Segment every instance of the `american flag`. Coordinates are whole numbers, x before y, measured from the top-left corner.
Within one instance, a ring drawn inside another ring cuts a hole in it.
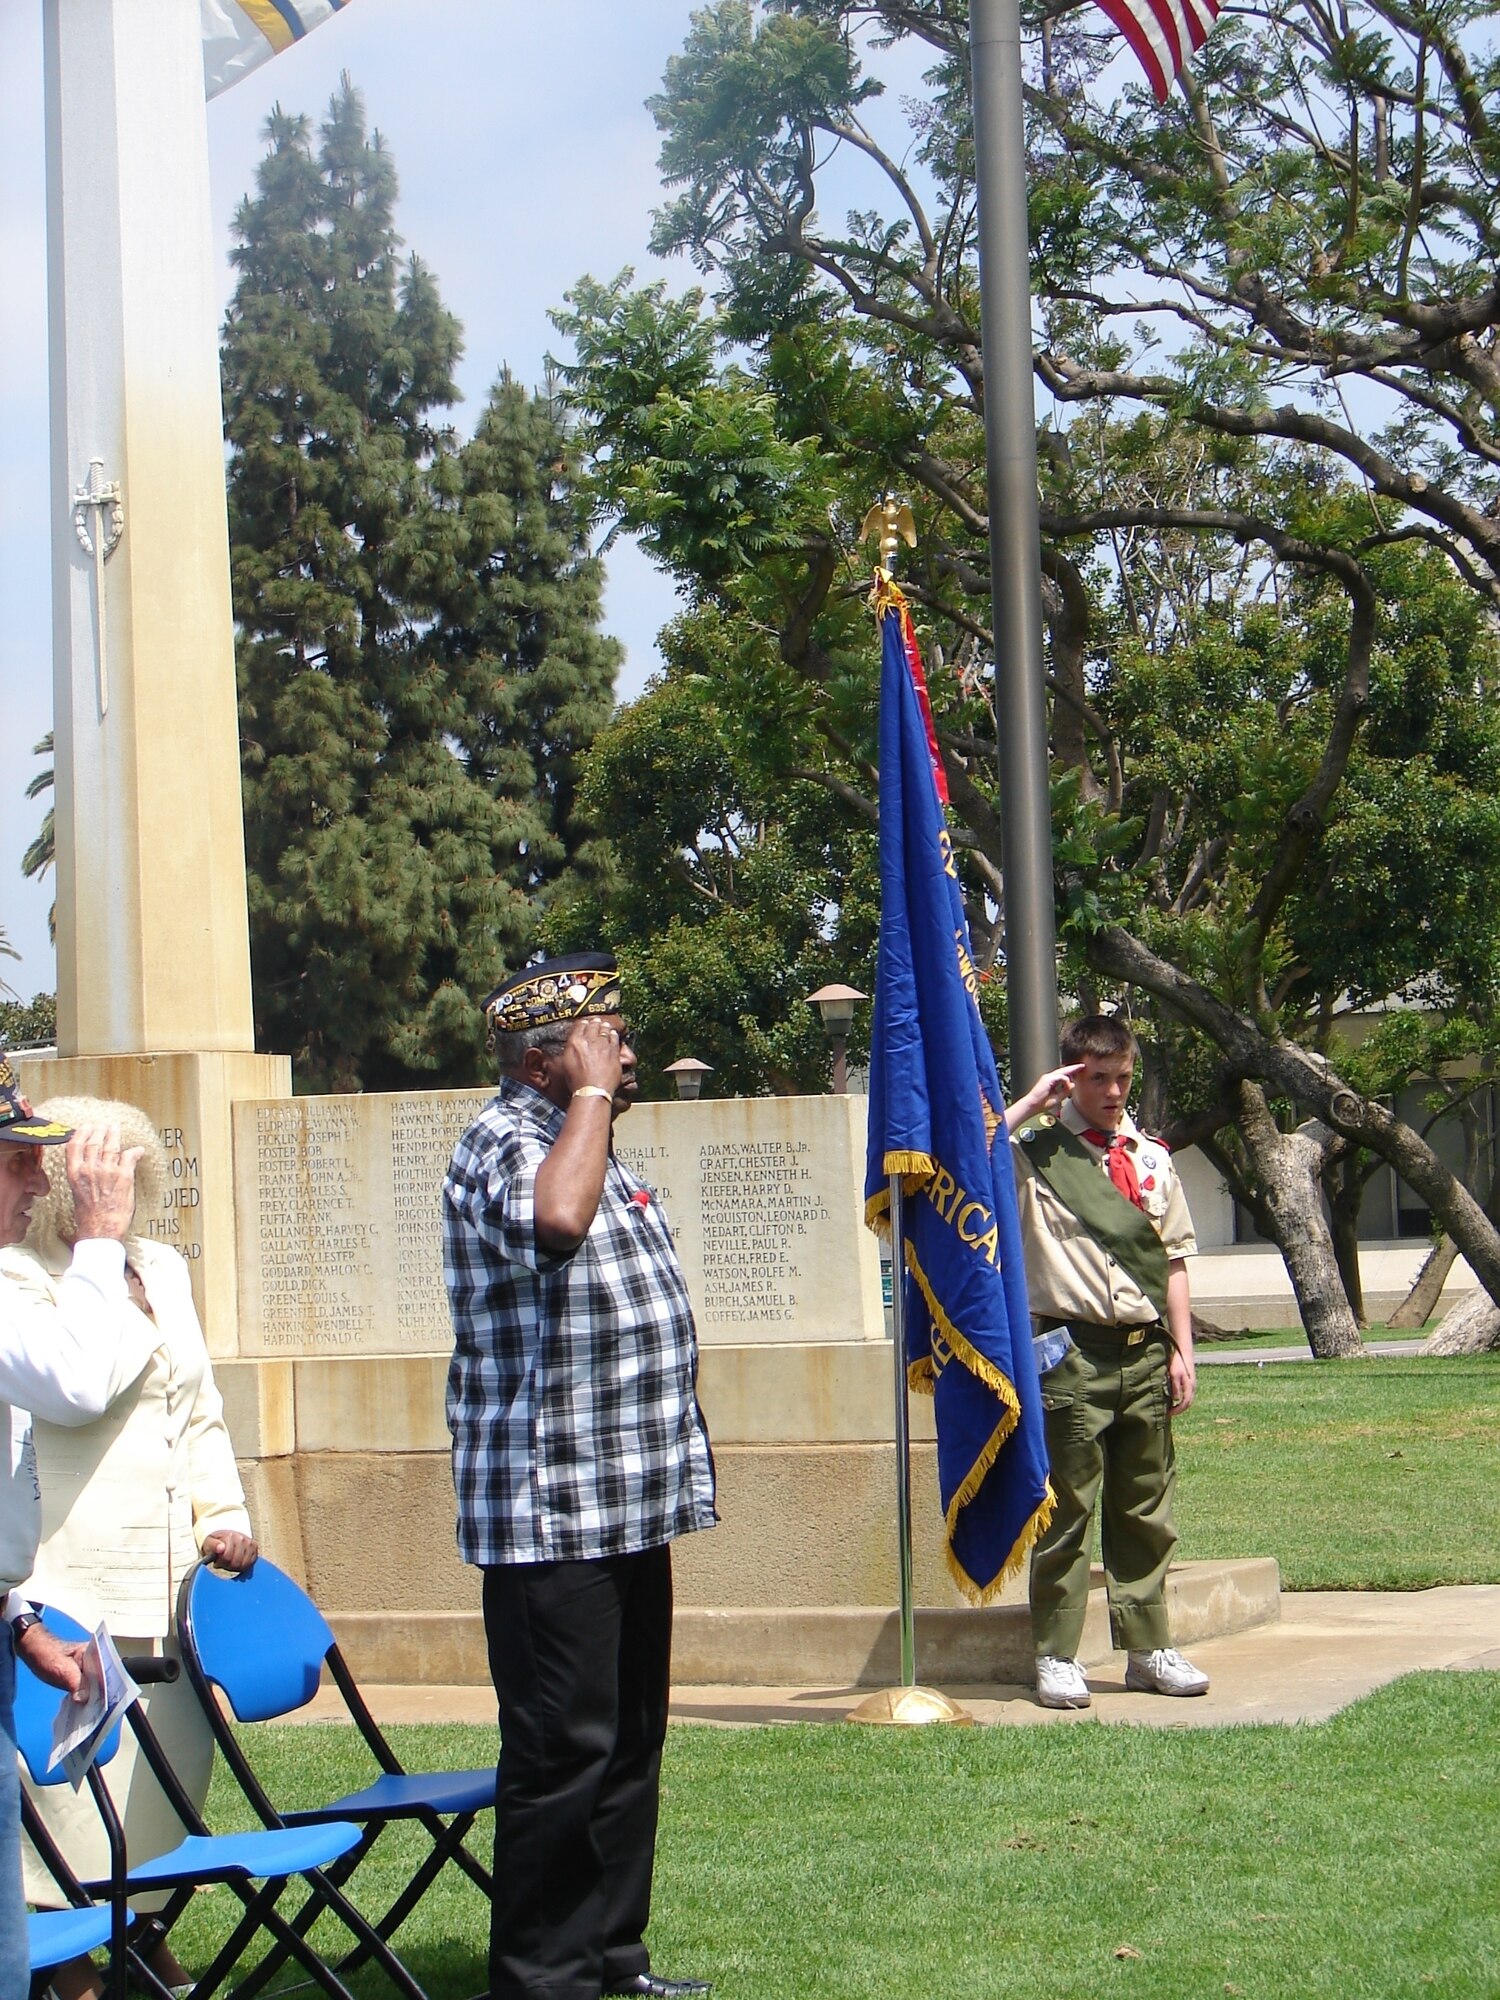
[[[1171,85],[1193,51],[1202,46],[1219,12],[1219,0],[1098,0],[1103,11],[1122,32],[1145,71],[1158,102],[1165,102]]]

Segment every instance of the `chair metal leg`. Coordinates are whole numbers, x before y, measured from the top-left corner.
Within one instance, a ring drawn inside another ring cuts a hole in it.
[[[265,1883],[259,1891],[251,1891],[248,1886],[233,1881],[229,1885],[244,1903],[244,1915],[214,1960],[194,1986],[189,2000],[209,2000],[235,1965],[247,1942],[263,1928],[279,1941],[281,1963],[290,1955],[333,2000],[353,2000],[353,1996],[336,1973],[274,1907],[286,1885],[285,1878]],[[243,1988],[231,1988],[230,2000],[234,2000]],[[264,1962],[249,1977],[254,1981],[263,1969]]]
[[[282,1967],[291,1954],[287,1946],[279,1944],[268,1952],[261,1962],[234,1990],[237,2000],[251,2000]],[[327,1873],[337,1887],[361,1858],[368,1853],[379,1830],[377,1826],[365,1830],[356,1846],[332,1864]],[[305,1937],[322,1910],[317,1898],[309,1895],[292,1918],[284,1920],[299,1937]],[[348,1960],[339,1961],[338,1970],[342,1971]]]
[[[457,1859],[462,1839],[474,1817],[470,1815],[442,1830],[441,1838],[434,1838],[431,1849],[406,1886],[380,1918],[372,1926],[380,1937],[389,1939],[417,1906],[428,1889],[451,1859]],[[340,1972],[352,1970],[365,1961],[369,1955],[367,1948],[361,1946],[339,1961]]]
[[[327,1877],[323,1870],[309,1870],[304,1877],[310,1887],[340,1919],[406,2000],[429,2000],[425,1991],[369,1921]]]

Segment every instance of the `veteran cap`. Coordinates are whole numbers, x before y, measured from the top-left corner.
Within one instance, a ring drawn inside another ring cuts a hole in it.
[[[23,1104],[17,1080],[8,1057],[0,1053],[0,1141],[35,1145],[61,1143],[71,1135],[72,1127],[30,1115]]]
[[[481,1003],[493,1032],[516,1033],[556,1024],[565,1024],[587,1016],[619,1013],[621,989],[617,960],[608,953],[578,953],[541,960],[498,985]]]

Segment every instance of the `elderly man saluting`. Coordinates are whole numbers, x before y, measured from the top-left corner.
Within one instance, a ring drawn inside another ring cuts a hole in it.
[[[29,1973],[20,1850],[20,1807],[13,1711],[17,1653],[44,1681],[81,1697],[83,1645],[65,1644],[48,1633],[14,1587],[34,1566],[40,1526],[40,1505],[27,1411],[59,1424],[85,1424],[100,1417],[119,1381],[144,1367],[150,1355],[150,1324],[142,1318],[139,1354],[126,1353],[120,1332],[127,1295],[123,1243],[134,1211],[134,1173],[140,1149],[122,1149],[117,1130],[81,1127],[76,1131],[33,1117],[7,1060],[0,1058],[0,1246],[18,1244],[26,1235],[32,1204],[49,1189],[39,1147],[67,1142],[66,1167],[74,1198],[79,1233],[69,1268],[59,1283],[57,1305],[27,1304],[17,1288],[0,1286],[0,1435],[9,1440],[8,1476],[0,1487],[0,1589],[5,1593],[0,1651],[0,1995],[25,1994]]]
[[[498,1093],[457,1145],[444,1188],[445,1270],[456,1334],[448,1391],[461,1556],[482,1568],[485,1628],[500,1717],[489,1997],[501,2000],[600,2000],[601,1995],[679,1996],[707,1993],[707,1984],[652,1974],[646,1946],[669,1676],[672,1611],[670,1541],[715,1521],[713,1462],[697,1398],[695,1324],[669,1228],[652,1194],[613,1155],[612,1123],[636,1096],[635,1062],[613,957],[578,953],[541,962],[502,984],[485,1001],[501,1076]]]

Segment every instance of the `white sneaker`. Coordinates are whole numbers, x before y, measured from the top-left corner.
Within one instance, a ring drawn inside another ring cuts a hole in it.
[[[1132,1651],[1128,1654],[1125,1682],[1127,1690],[1175,1696],[1198,1696],[1206,1693],[1210,1685],[1209,1677],[1173,1648],[1160,1648],[1148,1653]]]
[[[1058,1709],[1082,1709],[1091,1705],[1091,1696],[1083,1670],[1076,1659],[1040,1655],[1036,1661],[1036,1693],[1040,1705]]]

